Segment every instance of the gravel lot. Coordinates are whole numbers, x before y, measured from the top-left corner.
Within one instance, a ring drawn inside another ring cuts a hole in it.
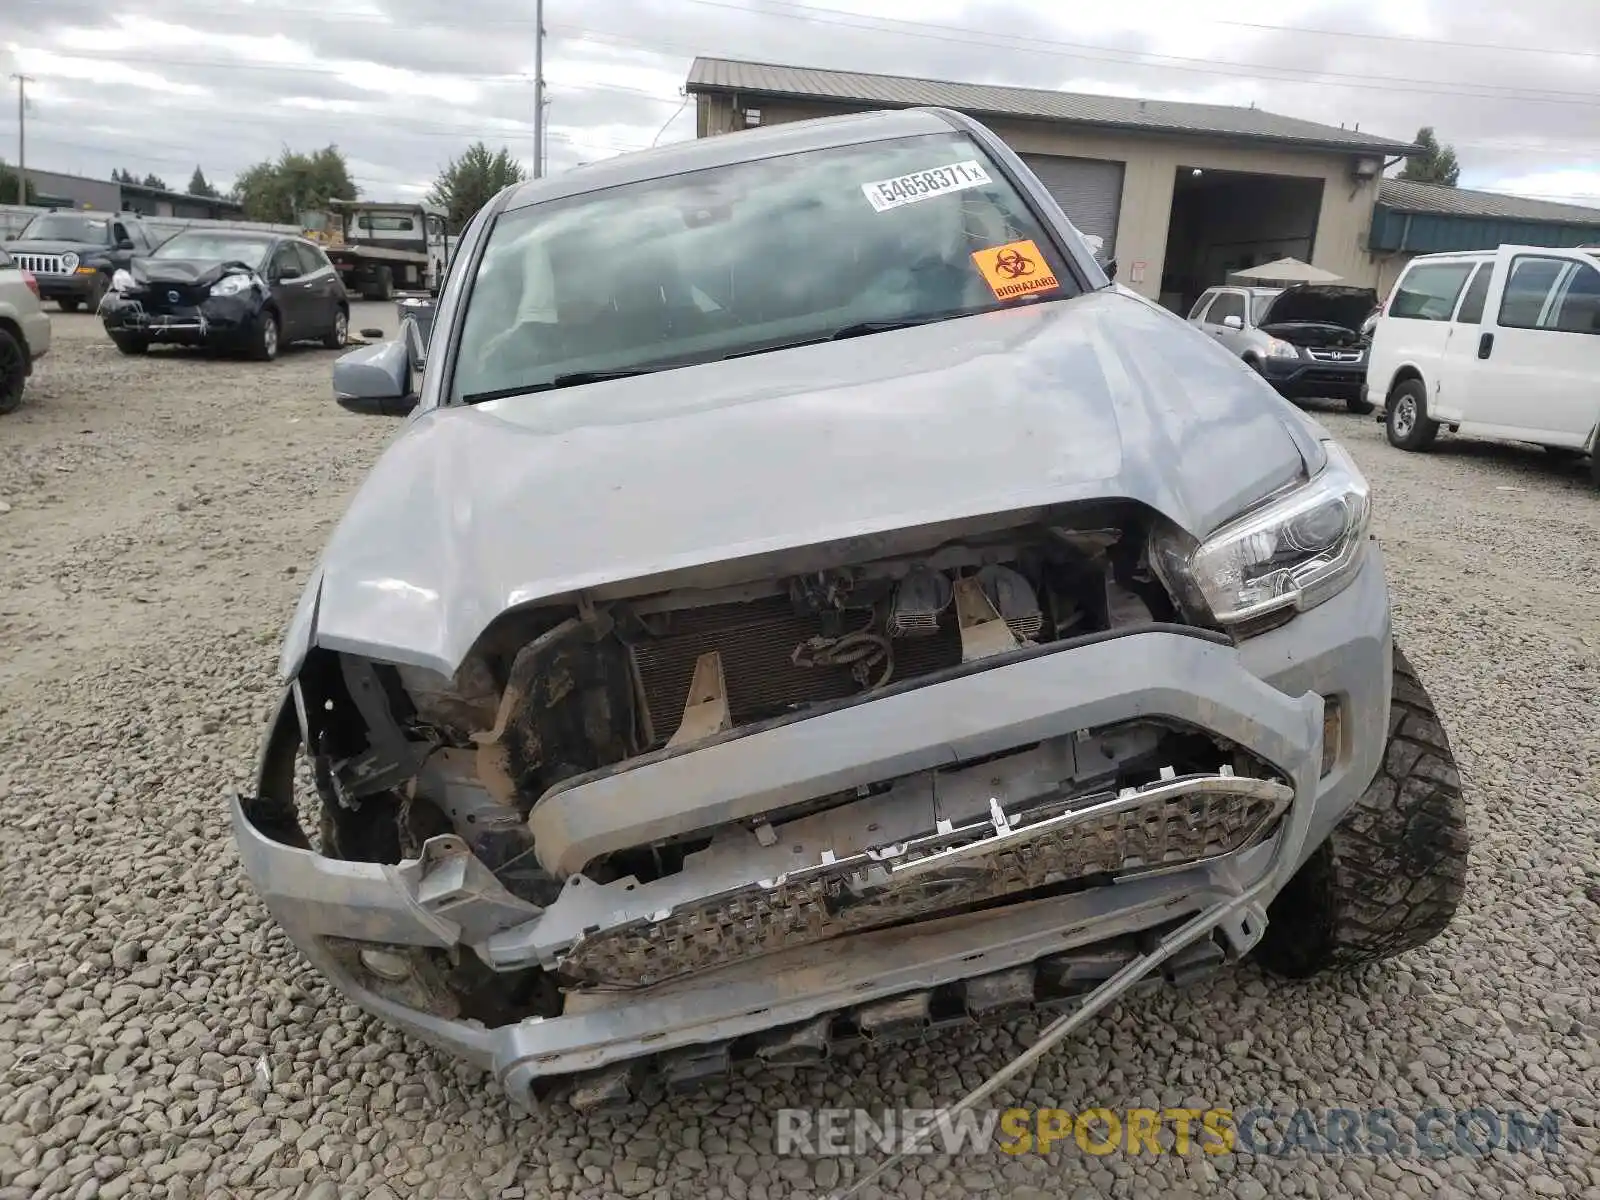
[[[1028,1028],[969,1033],[853,1056],[831,1067],[742,1077],[694,1098],[607,1118],[514,1114],[483,1077],[365,1019],[304,967],[241,879],[224,818],[224,796],[246,785],[275,683],[276,644],[303,577],[352,489],[396,424],[344,413],[330,401],[328,352],[296,349],[270,367],[165,353],[122,359],[88,316],[54,316],[58,342],[19,413],[0,420],[0,1133],[0,1198],[530,1196],[569,1194],[747,1199],[820,1193],[862,1164],[774,1157],[772,1113],[782,1106],[931,1106],[953,1100],[1027,1041]],[[1600,1087],[1600,789],[1600,504],[1580,465],[1557,466],[1535,449],[1448,442],[1426,457],[1390,450],[1373,420],[1323,414],[1372,477],[1404,645],[1432,687],[1467,779],[1476,860],[1466,908],[1448,934],[1426,950],[1351,979],[1287,986],[1246,967],[1210,984],[1116,1007],[1002,1102],[1065,1107],[1219,1106],[1566,1109],[1562,1153],[1444,1157],[1087,1155],[927,1157],[882,1179],[881,1196],[1307,1195],[1600,1196],[1594,1098]],[[391,308],[376,306],[352,325],[392,324]]]

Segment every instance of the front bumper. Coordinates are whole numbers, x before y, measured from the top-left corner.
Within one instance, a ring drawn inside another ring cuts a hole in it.
[[[1316,398],[1359,399],[1365,384],[1366,358],[1364,354],[1361,359],[1349,362],[1322,361],[1303,358],[1291,359],[1265,358],[1260,361],[1260,373],[1286,398]]]
[[[683,886],[681,874],[632,888],[573,884],[543,915],[507,894],[452,837],[432,839],[420,859],[393,865],[334,861],[297,847],[264,800],[233,803],[232,814],[242,865],[270,910],[305,956],[362,1007],[424,1040],[493,1070],[515,1102],[532,1105],[540,1081],[655,1055],[689,1055],[782,1027],[801,1027],[827,1013],[868,1006],[1159,929],[1230,902],[1248,900],[1256,918],[1230,941],[1241,951],[1261,935],[1259,913],[1362,793],[1378,767],[1387,735],[1391,633],[1380,557],[1374,542],[1352,586],[1318,608],[1236,647],[1176,631],[1131,632],[919,688],[832,715],[851,718],[831,730],[814,718],[792,722],[755,754],[712,761],[702,749],[682,757],[739,794],[798,788],[863,772],[959,760],[1108,722],[1165,715],[1199,724],[1243,746],[1281,771],[1294,790],[1287,812],[1270,839],[1220,859],[1060,896],[802,946],[638,990],[571,995],[562,1015],[492,1028],[422,1012],[381,994],[355,973],[334,938],[406,947],[466,947],[498,970],[546,963],[571,933],[632,919]],[[639,800],[670,784],[669,801],[723,803],[684,779],[642,779]],[[1337,702],[1339,744],[1330,770],[1323,771],[1324,698]],[[296,737],[294,705],[287,695],[272,739]],[[594,832],[568,828],[574,842]]]
[[[128,296],[112,293],[102,304],[101,315],[107,333],[133,335],[155,342],[197,346],[239,342],[248,334],[254,314],[251,304],[242,297],[210,297],[198,305],[166,304],[141,295]]]
[[[75,272],[71,274],[35,274],[41,300],[58,301],[64,298],[69,299],[87,300],[91,297],[101,276],[99,270],[85,272]]]

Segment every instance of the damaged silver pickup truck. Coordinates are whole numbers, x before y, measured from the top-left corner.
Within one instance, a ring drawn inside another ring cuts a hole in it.
[[[558,1094],[582,1106],[695,1083],[738,1062],[814,1060],[848,1044],[1024,1010],[1089,1012],[1141,982],[1189,980],[1250,952],[1291,977],[1397,954],[1440,933],[1463,892],[1467,848],[1459,776],[1426,692],[1396,649],[1366,482],[1342,448],[1236,359],[1159,307],[1109,283],[1067,218],[1014,154],[976,122],[942,110],[908,110],[778,126],[617,158],[503,191],[472,223],[441,299],[421,381],[404,346],[370,346],[339,360],[334,386],[349,407],[411,411],[332,536],[290,625],[281,659],[286,685],[253,790],[232,806],[241,865],[305,956],[367,1011],[489,1069],[524,1106]]]

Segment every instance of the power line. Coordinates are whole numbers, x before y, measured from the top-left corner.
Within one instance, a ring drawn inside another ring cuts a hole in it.
[[[1332,37],[1403,44],[1567,57],[1600,58],[1600,49],[1591,50],[1562,47],[1488,43],[1411,34],[1390,34],[1242,21],[1219,17],[1186,14],[1186,19],[1204,24],[1299,36]],[[331,12],[318,8],[285,7],[274,5],[269,11],[274,15],[315,17],[319,22],[339,24],[376,24],[395,27],[397,23],[380,13],[337,11]],[[532,28],[533,18],[473,16],[473,27]],[[207,13],[236,18],[240,14],[236,7],[203,4],[188,0],[184,6],[185,13]],[[12,5],[47,8],[59,13],[64,7],[62,0],[9,0]],[[101,15],[101,6],[85,4],[83,11],[90,15]],[[753,15],[760,15],[761,9],[748,9]],[[938,28],[957,29],[962,27],[934,25]],[[930,22],[910,22],[916,24],[935,25]],[[873,18],[883,20],[900,20],[896,18]]]
[[[1468,90],[1447,81],[1312,70],[1230,60],[1127,51],[1069,41],[993,34],[973,29],[900,19],[871,17],[849,11],[796,3],[787,0],[768,0],[769,4],[784,3],[800,12],[786,12],[770,6],[755,11],[727,0],[680,0],[685,3],[742,13],[783,18],[961,45],[978,46],[1064,58],[1268,82],[1328,86],[1360,85],[1370,91],[1454,96],[1492,100],[1512,100],[1600,107],[1593,93],[1553,89],[1516,89],[1485,84],[1496,91]],[[1276,72],[1270,75],[1252,74],[1260,71]],[[1375,80],[1386,86],[1370,87]],[[860,24],[861,19],[878,24]]]

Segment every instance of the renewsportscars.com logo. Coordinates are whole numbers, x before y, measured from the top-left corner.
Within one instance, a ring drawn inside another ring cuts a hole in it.
[[[784,1109],[777,1113],[775,1148],[779,1155],[808,1157],[885,1155],[907,1153],[959,1155],[976,1153],[1043,1154],[1073,1149],[1091,1156],[1155,1154],[1231,1154],[1274,1157],[1298,1154],[1441,1158],[1456,1156],[1481,1157],[1494,1152],[1561,1154],[1560,1113],[1551,1110],[1535,1116],[1518,1110],[1432,1108],[1413,1112],[1385,1108],[1278,1109],[1264,1105],[1247,1108],[1092,1108],[1078,1111],[1050,1108],[965,1111],[952,1117],[938,1110]]]

